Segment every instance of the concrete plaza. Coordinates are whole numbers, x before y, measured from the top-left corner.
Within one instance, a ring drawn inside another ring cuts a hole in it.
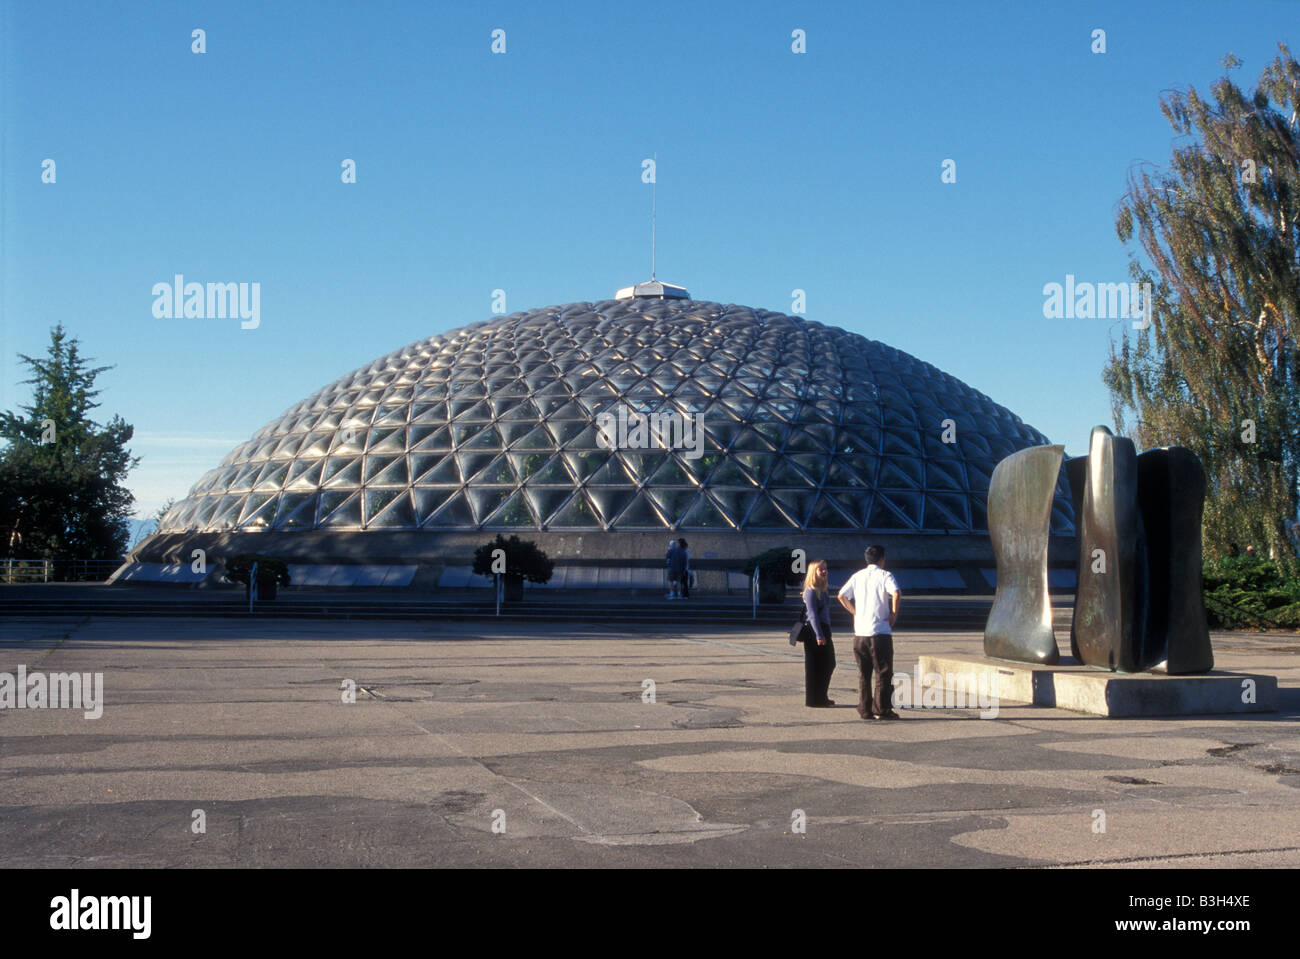
[[[0,671],[103,673],[105,706],[99,720],[74,709],[0,709],[0,867],[772,866],[1017,866],[1300,867],[1300,640],[1293,636],[1215,634],[1217,668],[1278,675],[1279,713],[1187,719],[1105,719],[1057,710],[1000,704],[996,719],[981,719],[979,709],[904,709],[900,722],[862,722],[855,713],[856,671],[848,633],[839,633],[831,709],[804,708],[802,653],[770,626],[669,630],[604,622],[529,625],[486,620],[443,623],[96,617],[0,618]],[[919,655],[977,654],[979,632],[914,633],[899,626],[896,672],[911,672]]]

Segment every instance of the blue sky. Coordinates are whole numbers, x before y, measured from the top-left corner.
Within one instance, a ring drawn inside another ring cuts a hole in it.
[[[103,365],[102,420],[116,412],[135,426],[140,466],[129,478],[141,518],[179,497],[231,448],[318,387],[407,343],[491,316],[492,290],[504,289],[508,311],[611,297],[616,288],[649,278],[649,187],[641,182],[642,159],[658,154],[658,276],[704,299],[791,312],[793,289],[806,290],[806,316],[886,342],[934,364],[1004,404],[1074,454],[1084,452],[1090,427],[1112,419],[1100,374],[1121,319],[1044,319],[1042,286],[1074,274],[1081,282],[1126,282],[1127,253],[1114,234],[1114,213],[1134,163],[1168,161],[1173,135],[1157,106],[1161,91],[1193,85],[1206,93],[1228,51],[1244,61],[1235,79],[1250,89],[1281,40],[1300,50],[1300,6],[1293,2],[1039,3],[416,3],[4,3],[3,14],[0,408],[13,409],[30,398],[18,354],[42,355],[58,321]],[[153,286],[180,273],[189,281],[260,283],[260,326],[243,330],[238,318],[155,318]],[[356,184],[341,183],[343,160],[356,161]],[[506,53],[492,54],[492,30],[505,30]],[[1106,53],[1092,53],[1092,30],[1105,29]],[[192,30],[205,30],[206,53],[192,53]],[[956,161],[956,183],[940,182],[945,159]],[[793,30],[805,30],[807,53],[792,52]],[[44,159],[55,160],[56,182],[42,183]]]

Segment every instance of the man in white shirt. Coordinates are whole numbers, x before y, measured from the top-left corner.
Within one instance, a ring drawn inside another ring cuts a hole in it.
[[[901,593],[893,575],[884,569],[885,547],[874,544],[865,551],[866,568],[857,571],[838,593],[839,601],[854,619],[854,654],[859,667],[859,699],[857,710],[862,719],[899,719],[891,704],[893,667],[892,627],[897,617],[901,601]],[[875,674],[874,686],[872,682],[873,670]]]

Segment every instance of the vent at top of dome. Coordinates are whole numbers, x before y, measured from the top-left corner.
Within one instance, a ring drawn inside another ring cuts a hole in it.
[[[691,299],[690,295],[685,288],[655,280],[652,280],[617,290],[614,300],[620,300],[636,298]]]

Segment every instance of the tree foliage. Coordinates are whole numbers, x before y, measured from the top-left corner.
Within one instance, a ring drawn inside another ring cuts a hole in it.
[[[1160,108],[1178,136],[1169,166],[1141,165],[1133,169],[1115,222],[1119,239],[1129,245],[1131,278],[1151,285],[1150,326],[1144,330],[1123,329],[1113,347],[1103,378],[1111,392],[1115,427],[1143,448],[1178,444],[1192,449],[1204,463],[1208,484],[1204,531],[1207,553],[1223,556],[1231,543],[1258,544],[1288,571],[1297,569],[1295,536],[1300,478],[1300,163],[1296,116],[1300,105],[1300,66],[1283,44],[1278,55],[1262,72],[1256,89],[1249,97],[1226,75],[1213,84],[1209,101],[1192,89],[1163,95]],[[1230,54],[1222,63],[1228,73],[1240,64]],[[1136,240],[1147,257],[1145,264],[1131,244]]]
[[[21,407],[21,415],[6,411],[0,415],[0,436],[9,443],[0,453],[0,524],[8,554],[16,558],[117,560],[123,556],[130,536],[127,522],[135,497],[119,484],[138,462],[126,447],[134,428],[115,415],[105,427],[90,420],[90,412],[97,407],[96,376],[112,367],[91,367],[80,353],[77,339],[70,339],[60,323],[51,332],[51,343],[45,359],[19,355],[33,375],[23,383],[33,385],[32,404]]]
[[[495,551],[502,550],[504,560],[504,574],[508,577],[521,577],[538,584],[544,584],[550,581],[554,568],[554,563],[541,548],[531,541],[520,539],[516,534],[507,539],[499,533],[494,540],[475,549],[472,571],[475,575],[494,576]]]

